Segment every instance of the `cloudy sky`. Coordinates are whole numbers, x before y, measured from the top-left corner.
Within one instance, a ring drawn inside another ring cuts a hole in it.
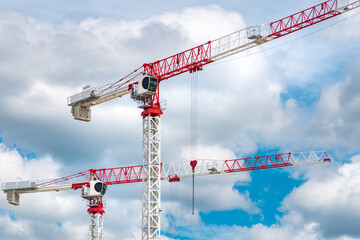
[[[187,178],[176,184],[163,183],[162,200],[163,213],[162,232],[164,239],[204,239],[351,240],[360,239],[360,206],[360,41],[360,9],[353,11],[222,61],[207,66],[199,73],[198,128],[198,158],[227,159],[292,151],[326,150],[332,158],[332,163],[291,169],[271,170],[228,176],[205,177],[196,179],[196,214],[191,216],[191,182]],[[322,2],[318,0],[300,1],[283,1],[187,0],[174,2],[161,0],[147,1],[84,1],[0,0],[0,182],[22,179],[46,179],[64,176],[93,168],[113,167],[141,164],[141,109],[127,96],[92,108],[92,121],[89,123],[74,121],[65,100],[86,85],[101,86],[123,77],[146,62],[151,62],[251,25],[267,23]],[[7,204],[4,193],[0,193],[0,239],[87,239],[88,219],[86,202],[82,200],[78,191],[22,195],[20,207]],[[167,100],[167,109],[162,117],[162,162],[188,160],[189,156],[191,75],[187,73],[162,82],[161,89],[162,98]],[[110,187],[105,197],[106,203],[104,226],[105,239],[141,239],[141,183]]]

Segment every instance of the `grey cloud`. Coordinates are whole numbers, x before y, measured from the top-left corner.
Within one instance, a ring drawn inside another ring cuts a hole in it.
[[[309,179],[306,183],[294,190],[285,198],[282,205],[282,209],[286,214],[281,221],[283,225],[304,224],[314,222],[318,224],[318,232],[322,234],[325,239],[339,238],[345,236],[350,236],[356,238],[360,238],[360,232],[356,223],[360,220],[359,208],[356,203],[360,198],[358,186],[359,156],[354,156],[351,162],[347,164],[333,166],[329,169],[325,167],[315,170],[316,175],[310,174]],[[301,222],[294,223],[289,216],[296,214],[300,216]]]

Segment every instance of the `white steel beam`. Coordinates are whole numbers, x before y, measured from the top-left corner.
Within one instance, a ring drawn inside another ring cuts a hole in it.
[[[143,119],[143,165],[145,166],[143,169],[142,192],[143,196],[142,203],[142,240],[151,240],[160,239],[160,219],[161,211],[160,204],[161,180],[160,176],[161,172],[160,143],[160,116],[153,117],[150,114]]]
[[[103,240],[103,215],[100,213],[92,213],[88,215],[90,216],[89,220],[88,240]]]

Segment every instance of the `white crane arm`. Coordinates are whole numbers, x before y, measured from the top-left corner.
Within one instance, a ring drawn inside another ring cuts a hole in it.
[[[205,159],[197,160],[197,164],[194,170],[194,176],[203,176],[216,174],[220,174],[242,172],[265,169],[314,164],[325,162],[329,162],[330,158],[325,151],[313,151],[309,152],[287,153],[263,156],[228,160],[213,160]],[[180,179],[186,177],[192,177],[193,171],[189,161],[181,161],[177,162],[171,162],[163,163],[161,175],[162,178],[171,180],[177,177]]]

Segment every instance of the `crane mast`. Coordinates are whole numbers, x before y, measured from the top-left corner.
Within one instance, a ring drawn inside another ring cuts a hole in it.
[[[142,109],[143,127],[142,145],[143,153],[143,164],[138,166],[104,169],[93,169],[58,179],[38,183],[29,181],[23,182],[10,182],[2,185],[2,189],[6,193],[8,202],[15,205],[19,205],[19,194],[52,191],[58,191],[83,188],[82,196],[90,202],[88,211],[90,215],[89,230],[89,239],[103,240],[103,226],[102,219],[104,213],[102,197],[107,185],[136,182],[142,182],[142,239],[150,240],[160,239],[161,207],[161,180],[167,179],[171,182],[178,181],[183,177],[199,176],[240,172],[283,167],[331,161],[325,152],[293,153],[279,154],[261,157],[237,159],[221,161],[213,160],[197,160],[181,162],[161,163],[161,123],[160,118],[165,108],[164,102],[160,101],[159,86],[162,81],[186,72],[195,72],[201,69],[206,65],[268,42],[347,12],[360,6],[360,0],[328,0],[315,6],[276,21],[266,24],[248,27],[155,62],[146,63],[121,79],[98,88],[87,86],[79,93],[68,97],[67,103],[70,107],[75,120],[91,121],[91,107],[125,95],[130,94],[132,99],[138,103],[138,107]],[[88,181],[65,184],[63,183],[83,176],[90,176]],[[93,188],[95,183],[103,184],[103,188],[98,193]],[[85,193],[90,188],[90,194]]]
[[[160,153],[161,149],[160,126],[161,123],[160,118],[160,114],[156,112],[161,109],[154,109],[156,113],[144,110],[143,115],[143,174],[144,177],[142,181],[142,216],[143,214],[142,223],[142,239],[156,239],[160,238],[160,222],[161,208],[160,204],[161,188],[160,184],[161,180],[161,157]]]

